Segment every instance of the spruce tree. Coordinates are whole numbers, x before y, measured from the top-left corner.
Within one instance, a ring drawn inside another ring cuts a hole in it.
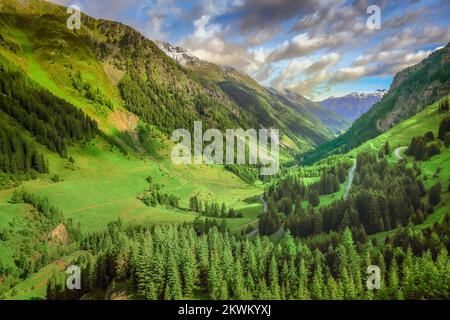
[[[269,271],[269,283],[271,295],[273,300],[279,300],[280,298],[280,293],[279,280],[278,269],[276,261],[274,256],[272,255],[270,262]]]
[[[174,300],[180,300],[182,297],[182,290],[181,285],[178,268],[175,258],[173,254],[169,254],[168,260],[167,271],[167,279],[166,290],[170,292],[170,298]]]

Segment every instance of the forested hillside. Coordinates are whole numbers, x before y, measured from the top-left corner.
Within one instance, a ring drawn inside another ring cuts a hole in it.
[[[340,137],[328,142],[350,126],[347,120],[296,93],[265,88],[250,77],[234,69],[204,62],[182,65],[168,56],[152,41],[124,24],[82,16],[82,28],[73,32],[66,27],[67,9],[42,0],[28,1],[0,0],[0,299],[224,299],[450,299],[450,181],[449,44],[418,65],[398,73],[389,93]],[[181,165],[171,162],[171,131],[182,127],[191,131],[196,120],[203,120],[203,129],[272,128],[281,130],[281,164],[277,175],[260,178],[261,165]],[[66,285],[68,265],[81,267],[81,290],[69,290]],[[368,266],[378,265],[382,282],[377,290],[367,286]]]
[[[45,146],[51,151],[55,152],[64,157],[67,155],[68,145],[78,142],[87,142],[98,134],[97,124],[82,112],[63,100],[56,97],[29,79],[21,70],[10,63],[2,56],[0,56],[0,122],[2,126],[0,130],[1,137],[0,142],[1,149],[0,162],[0,169],[11,178],[20,177],[27,179],[35,173],[49,173],[47,161],[36,145],[35,141]],[[29,139],[29,134],[35,139]]]
[[[210,299],[262,299],[318,299],[449,299],[450,277],[428,277],[432,275],[446,275],[450,270],[450,261],[443,245],[435,257],[430,252],[415,256],[411,250],[398,248],[394,253],[385,258],[370,245],[362,251],[358,250],[349,229],[345,229],[339,241],[323,252],[296,241],[290,234],[286,233],[277,245],[267,238],[258,238],[252,242],[239,240],[226,233],[220,233],[215,228],[203,234],[198,234],[190,227],[172,227],[137,230],[124,230],[120,223],[113,223],[105,233],[95,235],[83,241],[82,248],[91,250],[93,256],[86,254],[78,259],[77,263],[83,266],[83,290],[70,291],[65,288],[64,278],[56,276],[50,279],[47,294],[48,299],[74,299],[82,297],[105,299],[107,288],[127,279],[133,279],[126,286],[122,286],[128,298],[163,299],[167,300],[192,298],[194,293],[200,291],[201,295]],[[381,265],[383,289],[375,292],[367,289],[364,278],[367,267],[372,264]],[[443,226],[448,233],[448,218]],[[425,283],[434,290],[422,289]]]
[[[417,65],[400,72],[396,75],[389,91],[380,102],[376,104],[365,114],[360,118],[356,120],[349,130],[337,138],[299,157],[302,163],[307,164],[313,163],[329,155],[347,152],[360,145],[364,142],[379,135],[400,122],[414,115],[428,105],[436,101],[450,93],[450,45],[433,53],[426,59]]]
[[[298,95],[289,96],[272,89],[265,88],[247,75],[243,74],[232,68],[221,67],[206,62],[198,63],[194,62],[186,64],[188,68],[205,80],[216,84],[238,105],[264,126],[272,126],[280,128],[284,132],[303,150],[309,149],[332,139],[335,134],[339,133],[347,127],[347,121],[333,112],[324,112],[324,108]]]
[[[265,90],[263,95],[247,84],[236,82],[230,78],[218,82],[176,62],[163,53],[153,42],[131,28],[120,23],[95,19],[82,14],[82,28],[76,32],[66,28],[67,15],[64,8],[41,0],[16,4],[14,0],[5,0],[0,13],[1,50],[5,57],[22,67],[32,78],[57,96],[70,102],[97,120],[101,130],[123,145],[130,145],[128,139],[137,136],[137,125],[128,126],[125,131],[122,124],[111,120],[118,117],[131,119],[136,116],[146,123],[154,126],[167,135],[177,128],[192,130],[193,120],[203,120],[205,128],[246,128],[277,127],[289,142],[283,144],[284,148],[305,151],[332,139],[333,133],[312,113],[299,113],[270,96]],[[133,144],[140,144],[135,138]],[[212,64],[212,68],[222,69]],[[258,90],[264,89],[258,85]]]
[[[63,156],[67,155],[67,144],[74,142],[87,141],[93,138],[97,133],[97,124],[82,112],[65,101],[54,96],[49,92],[27,78],[23,72],[0,56],[0,89],[2,94],[0,98],[0,109],[18,122],[29,132],[35,137],[38,142],[44,145],[51,151],[56,152]]]

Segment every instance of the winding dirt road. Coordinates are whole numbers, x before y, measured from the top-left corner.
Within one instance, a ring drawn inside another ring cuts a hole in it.
[[[402,160],[403,158],[400,153],[401,149],[405,149],[407,147],[399,147],[394,150],[394,154],[397,158],[398,160]]]
[[[344,200],[347,200],[353,183],[354,176],[356,171],[357,165],[356,161],[355,161],[349,172],[348,181],[349,181],[348,183],[344,194],[343,197]]]

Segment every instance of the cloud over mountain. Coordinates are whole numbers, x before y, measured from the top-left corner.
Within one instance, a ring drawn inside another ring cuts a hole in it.
[[[438,47],[447,44],[450,39],[450,27],[448,21],[450,14],[450,2],[441,0],[399,0],[395,1],[333,0],[308,1],[304,0],[227,0],[223,1],[203,0],[186,1],[176,0],[80,0],[74,1],[52,0],[62,4],[77,4],[86,12],[97,17],[119,20],[138,29],[145,35],[153,39],[168,41],[186,48],[200,58],[220,65],[229,65],[249,74],[264,84],[295,90],[308,97],[322,98],[330,94],[343,94],[351,86],[352,91],[365,91],[372,82],[374,90],[379,87],[388,87],[393,73],[418,62]],[[381,30],[370,30],[366,24],[368,17],[367,8],[374,4],[381,8]]]

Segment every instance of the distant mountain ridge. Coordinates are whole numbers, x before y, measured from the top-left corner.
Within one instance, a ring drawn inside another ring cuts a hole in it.
[[[66,8],[43,0],[25,1],[1,0],[0,17],[0,54],[8,61],[22,69],[28,77],[57,97],[67,101],[97,122],[100,132],[124,150],[145,155],[149,148],[140,139],[140,134],[147,129],[147,125],[153,126],[166,137],[177,128],[191,129],[194,121],[202,120],[205,128],[216,128],[222,130],[229,128],[276,128],[280,130],[282,151],[291,154],[311,150],[321,144],[331,140],[349,123],[340,117],[332,126],[327,125],[335,120],[333,113],[324,114],[310,111],[321,108],[309,106],[312,102],[298,101],[294,103],[280,99],[247,75],[229,67],[215,65],[200,59],[187,50],[164,42],[154,42],[132,28],[121,23],[99,19],[82,14],[82,29],[70,31],[66,25],[67,16]]]
[[[317,117],[336,135],[340,134],[347,129],[352,123],[345,118],[334,111],[326,108],[319,103],[310,100],[304,97],[298,93],[288,90],[284,90],[283,92],[278,91],[270,87],[269,91],[274,95],[278,96],[282,101],[296,110],[301,114],[305,114],[307,115],[310,113]]]
[[[368,111],[375,103],[379,102],[382,98],[388,91],[383,89],[379,89],[372,93],[360,93],[354,92],[341,97],[330,97],[320,102],[319,103],[326,108],[335,112],[346,119],[352,122]]]
[[[316,145],[325,142],[327,136],[333,137],[341,133],[350,126],[350,122],[340,115],[325,108],[319,104],[309,100],[297,93],[289,91],[282,92],[274,89],[263,87],[248,75],[230,66],[217,65],[200,59],[184,48],[178,47],[166,42],[157,41],[155,42],[164,53],[175,61],[191,70],[205,80],[214,82],[238,105],[256,116],[259,122],[268,124],[272,123],[281,126],[286,125],[294,132],[303,136],[310,137],[311,142]],[[300,140],[300,146],[304,145]],[[292,135],[291,139],[296,140]]]

